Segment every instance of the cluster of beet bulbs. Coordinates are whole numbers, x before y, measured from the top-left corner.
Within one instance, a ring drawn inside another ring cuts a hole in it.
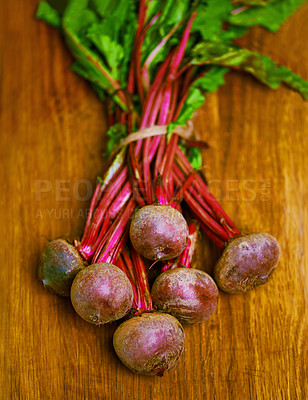
[[[229,293],[242,293],[267,282],[278,262],[280,249],[277,240],[267,233],[238,234],[226,243],[221,256],[213,269],[213,278],[203,271],[192,268],[192,260],[198,233],[198,223],[194,220],[187,222],[180,211],[170,205],[154,204],[144,206],[133,213],[127,224],[126,235],[119,236],[117,251],[109,249],[105,258],[89,265],[78,249],[79,241],[73,245],[62,239],[55,240],[49,243],[42,254],[39,269],[39,276],[45,287],[58,294],[71,297],[72,306],[82,319],[98,326],[125,318],[115,331],[113,341],[115,351],[122,362],[131,370],[137,373],[162,376],[165,371],[176,365],[184,349],[184,332],[181,324],[191,324],[205,322],[216,310],[219,292],[218,288]],[[151,260],[158,275],[150,290],[146,260]]]

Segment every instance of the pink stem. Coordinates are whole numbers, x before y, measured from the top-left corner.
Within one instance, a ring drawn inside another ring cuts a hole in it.
[[[179,85],[177,81],[174,81],[172,85],[172,97],[169,111],[168,116],[166,123],[169,124],[173,121],[175,121],[174,116],[174,115],[176,104],[178,100]]]
[[[171,79],[172,79],[176,78],[175,74],[183,58],[188,41],[192,24],[196,16],[196,12],[194,12],[191,16],[184,31],[181,41],[176,52],[173,57],[171,62],[170,75]]]
[[[138,294],[138,303],[139,313],[148,310],[152,310],[153,308],[147,274],[145,266],[144,261],[141,255],[135,251],[135,249],[131,246],[130,248],[131,256],[134,268],[135,274],[136,286]]]
[[[175,111],[175,115],[174,118],[176,121],[178,117],[185,102],[186,101],[189,94],[189,92],[187,92],[181,99]]]
[[[164,170],[160,172],[163,173],[163,179],[164,185],[168,194],[169,198],[173,195],[173,188],[172,169],[172,165],[174,161],[174,157],[176,148],[177,147],[178,135],[172,135],[171,139],[167,147],[166,154],[165,152],[165,157],[162,164],[164,169]]]
[[[132,142],[129,146],[129,155],[128,160],[130,167],[131,175],[130,173],[131,182],[133,190],[134,198],[140,207],[142,207],[146,204],[143,198],[140,193],[144,193],[144,184],[142,180],[141,169],[138,163],[137,162],[134,152],[133,144]]]
[[[104,221],[108,207],[110,206],[117,196],[121,195],[121,193],[119,194],[118,193],[122,185],[127,181],[128,177],[128,169],[126,165],[118,175],[113,183],[109,186],[109,190],[106,191],[95,211],[91,224],[86,234],[86,235],[78,246],[78,249],[85,258],[89,260],[94,253],[97,243],[101,226]]]
[[[95,189],[93,196],[91,200],[89,211],[85,227],[84,229],[83,238],[85,238],[87,234],[90,227],[91,222],[93,214],[95,208],[99,198],[99,194],[102,186],[102,182],[99,181]]]
[[[141,68],[140,63],[141,53],[141,49],[144,38],[145,33],[142,32],[144,27],[146,16],[147,6],[145,0],[140,0],[139,12],[138,23],[138,27],[136,33],[134,45],[135,67],[136,78],[136,82],[139,95],[140,103],[142,104],[144,100],[144,93],[142,84],[141,73],[140,75]]]
[[[217,217],[225,227],[229,234],[230,238],[240,236],[240,231],[238,230],[233,222],[220,205],[217,200],[210,192],[206,184],[199,174],[196,174],[196,181],[194,184],[196,185],[197,189],[203,197],[206,202],[212,210],[216,215]],[[182,169],[185,174],[189,174],[193,169],[182,150],[177,146],[176,153],[178,162]]]
[[[155,194],[158,202],[163,205],[167,205],[168,203],[167,194],[166,196],[166,191],[163,185],[162,177],[160,175],[156,178],[155,183]]]
[[[203,230],[208,238],[221,250],[223,250],[226,244],[227,243],[222,240],[212,231],[198,218],[201,229]],[[198,217],[196,213],[193,213],[196,218]]]
[[[112,163],[105,174],[103,180],[100,179],[97,185],[91,201],[90,208],[85,227],[83,234],[82,241],[86,239],[92,220],[94,213],[94,211],[101,200],[104,191],[110,182],[115,179],[115,178],[120,172],[123,167],[125,159],[125,151],[124,149],[118,153],[118,154],[114,159]]]
[[[229,241],[229,237],[226,231],[209,215],[206,212],[196,200],[191,196],[187,190],[186,190],[184,194],[184,197],[185,201],[191,209],[197,216],[198,214],[198,220],[200,220],[205,224],[217,235],[225,242],[227,243]]]
[[[195,189],[193,185],[190,185],[191,181],[189,182],[178,166],[174,163],[173,166],[173,175],[177,185],[180,189],[179,188],[179,192],[176,196],[180,199],[185,196],[184,195],[184,189],[186,190],[186,187],[189,192],[200,204],[211,217],[217,220],[217,216],[215,215],[213,211],[204,200],[200,194],[198,190]],[[196,174],[194,173],[189,173],[191,174],[187,177],[192,176],[195,180]],[[188,182],[190,186],[187,186]],[[186,185],[185,189],[183,185]]]
[[[178,264],[181,264],[188,268],[192,268],[192,261],[194,253],[196,246],[198,234],[199,227],[197,222],[193,221],[188,224],[189,230],[188,242],[186,247],[184,251],[180,254],[178,261]]]
[[[128,272],[132,281],[133,281],[135,287],[136,282],[134,268],[127,250],[125,246],[121,253],[121,257],[122,257],[124,262],[125,262]]]
[[[157,93],[161,86],[171,58],[171,54],[170,54],[163,63],[160,67],[159,70],[149,91],[146,99],[144,105],[142,113],[140,129],[147,127],[148,120],[151,114],[153,102],[157,94]],[[157,123],[160,124],[162,123]]]
[[[132,287],[133,293],[133,302],[132,307],[133,309],[137,309],[138,307],[138,294],[136,289],[135,284],[131,276],[130,271],[126,262],[123,256],[124,250],[126,249],[123,249],[121,254],[117,261],[117,265],[126,275],[130,281]]]
[[[92,259],[92,263],[101,262],[106,262],[105,260],[112,256],[113,252],[117,249],[117,246],[122,237],[125,232],[135,207],[135,201],[131,198],[126,207],[122,215],[119,215],[115,221],[112,225],[109,230],[110,232],[107,238],[103,241],[101,243],[99,247],[96,251]]]
[[[150,65],[159,52],[178,28],[181,25],[182,21],[181,21],[177,23],[169,32],[161,41],[155,48],[148,56],[144,63],[144,66],[141,68],[144,69],[148,69]]]
[[[144,140],[143,153],[143,176],[145,187],[145,196],[148,204],[152,204],[154,198],[152,184],[152,180],[150,168],[150,162],[148,154],[150,153],[151,138],[149,137]]]

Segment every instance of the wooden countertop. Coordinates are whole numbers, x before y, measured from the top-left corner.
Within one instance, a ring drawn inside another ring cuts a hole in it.
[[[1,207],[0,330],[1,344],[0,387],[1,399],[141,399],[167,400],[172,399],[267,399],[308,399],[307,344],[307,316],[308,294],[307,274],[308,228],[308,106],[298,94],[285,88],[271,91],[248,76],[230,73],[224,86],[211,96],[194,120],[197,132],[212,145],[204,154],[206,173],[214,193],[240,228],[249,231],[266,231],[277,237],[281,246],[281,260],[272,280],[266,285],[244,295],[229,295],[221,293],[217,311],[207,323],[186,328],[186,350],[177,368],[166,373],[163,378],[136,376],[124,367],[113,352],[112,339],[115,324],[99,328],[89,325],[76,315],[68,300],[53,295],[43,289],[36,276],[40,253],[48,241],[64,234],[78,235],[82,230],[89,201],[84,199],[87,189],[104,170],[106,162],[101,156],[105,146],[106,119],[105,110],[87,83],[68,70],[72,60],[58,33],[34,18],[37,0],[14,0],[0,4],[0,57]],[[274,35],[261,29],[253,29],[241,42],[244,46],[268,55],[308,79],[308,7],[307,3]],[[209,272],[219,253],[203,238],[198,250],[198,267]]]

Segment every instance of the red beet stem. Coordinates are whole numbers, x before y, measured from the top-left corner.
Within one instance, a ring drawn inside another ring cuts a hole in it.
[[[198,172],[196,175],[196,180],[191,184],[196,186],[197,191],[201,194],[204,200],[215,215],[217,219],[221,225],[227,233],[229,238],[232,238],[240,236],[240,230],[236,228],[236,227],[232,220],[228,216],[220,205],[216,198],[212,194],[209,190],[205,182]],[[192,167],[184,154],[181,149],[177,146],[176,153],[176,159],[185,174],[190,174]],[[203,223],[207,224],[206,220],[203,220]],[[194,212],[199,212],[195,209],[194,207]],[[188,201],[184,196],[186,202]]]
[[[129,223],[130,219],[135,208],[136,204],[132,196],[129,201],[124,210],[123,214],[119,214],[119,215],[115,221],[110,227],[108,236],[101,242],[94,255],[91,263],[108,262],[104,261],[109,257],[113,257],[113,252],[117,251],[117,246],[123,235],[124,235]]]
[[[185,193],[185,197],[184,197],[187,204],[203,223],[207,225],[209,229],[210,229],[217,235],[225,242],[229,242],[229,237],[226,231],[213,219],[206,212],[196,200],[186,191]]]
[[[92,198],[88,215],[84,231],[82,241],[86,238],[89,229],[91,225],[94,212],[106,188],[110,183],[119,173],[123,167],[125,162],[125,153],[126,153],[125,149],[121,149],[114,159],[112,163],[105,174],[103,179],[100,178]]]
[[[165,205],[169,204],[168,203],[168,201],[165,189],[163,183],[162,177],[159,175],[156,180],[155,183],[155,195],[158,202],[159,203]]]
[[[151,138],[149,137],[144,140],[143,153],[143,174],[145,186],[145,195],[147,203],[148,204],[152,204],[154,199],[153,189],[152,184],[152,179],[150,167],[149,156],[150,149],[151,143]]]
[[[164,167],[163,174],[163,180],[169,199],[173,196],[174,189],[173,185],[172,166],[174,159],[175,152],[177,145],[178,139],[178,135],[172,135],[172,136],[166,150],[165,157],[165,158],[163,162]]]
[[[177,185],[180,188],[178,193],[174,196],[180,199],[184,196],[184,189],[186,190],[187,189],[192,196],[197,200],[207,213],[217,220],[215,214],[205,201],[198,190],[192,185],[190,185],[191,181],[189,181],[189,177],[191,177],[195,180],[195,173],[190,173],[188,177],[185,182],[185,176],[176,164],[174,162],[173,167],[173,175]]]
[[[176,31],[182,23],[182,20],[175,25],[161,41],[152,51],[148,56],[144,63],[142,70],[143,68],[148,69],[151,63],[163,47]]]
[[[171,57],[171,53],[162,64],[159,69],[157,73],[153,83],[147,95],[147,97],[145,101],[142,113],[140,129],[147,127],[148,121],[150,117],[152,110],[153,103],[158,92],[164,79],[166,72],[170,62]]]
[[[170,71],[170,76],[171,78],[175,78],[175,74],[176,72],[179,67],[184,55],[188,41],[192,24],[196,16],[196,12],[194,12],[191,16],[187,24],[185,29],[180,43],[175,54],[174,55],[172,59]]]
[[[124,247],[121,253],[121,256],[126,266],[130,278],[134,284],[135,287],[136,283],[134,268],[129,254],[126,247]],[[137,300],[137,297],[136,298]]]
[[[146,17],[147,6],[145,0],[141,0],[140,3],[139,11],[138,26],[135,38],[134,49],[135,47],[135,62],[136,80],[137,86],[140,102],[142,104],[144,100],[144,92],[142,82],[140,61],[141,57],[141,49],[145,34],[143,31],[144,26]]]
[[[94,213],[92,213],[93,217],[90,226],[87,230],[86,235],[84,234],[82,241],[77,247],[80,252],[87,261],[89,261],[94,253],[103,235],[103,234],[109,225],[108,221],[115,217],[127,200],[127,196],[131,195],[132,191],[130,183],[128,181],[128,168],[125,166],[106,190],[100,202],[96,208]]]
[[[192,261],[197,241],[199,229],[199,225],[196,220],[192,220],[188,225],[189,232],[188,239],[186,247],[182,253],[175,259],[164,262],[160,268],[160,272],[162,273],[170,269],[173,269],[179,267],[183,267],[192,268]]]
[[[142,207],[147,204],[146,203],[140,193],[144,193],[145,191],[144,187],[144,183],[142,179],[142,175],[141,168],[136,157],[134,153],[134,147],[132,142],[129,146],[129,152],[128,161],[130,173],[130,178],[133,190],[134,198],[140,207]]]
[[[131,276],[129,267],[126,262],[125,258],[123,256],[124,251],[125,253],[125,249],[123,249],[116,263],[117,266],[125,273],[129,280],[132,286],[133,294],[133,302],[132,307],[133,309],[137,309],[138,307],[138,295],[133,278]]]
[[[137,253],[133,246],[130,246],[130,251],[133,264],[134,267],[136,286],[138,294],[138,313],[153,309],[152,300],[150,293],[150,291],[147,274],[143,258],[139,253]]]
[[[199,228],[199,224],[195,221],[191,221],[188,225],[189,231],[188,241],[187,245],[185,249],[180,255],[178,260],[178,264],[181,264],[188,268],[192,268],[192,261],[197,241]]]

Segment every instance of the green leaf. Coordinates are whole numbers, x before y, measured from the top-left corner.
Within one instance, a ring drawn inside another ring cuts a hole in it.
[[[88,0],[70,0],[65,11],[63,15],[63,25],[65,25],[66,29],[77,36],[82,42],[84,34],[86,31],[86,29],[94,23],[98,21],[98,18],[95,12],[88,8],[87,9],[88,4]]]
[[[220,41],[226,44],[231,44],[233,40],[242,36],[247,33],[248,28],[242,26],[230,25],[229,25],[228,29],[221,32],[220,39]]]
[[[98,15],[102,18],[108,17],[108,14],[113,12],[115,10],[113,9],[117,7],[117,2],[116,2],[113,0],[103,0],[105,1],[99,0],[90,0],[89,3],[89,8],[93,9]]]
[[[209,93],[215,92],[218,88],[220,86],[224,84],[225,83],[224,76],[228,71],[229,69],[224,67],[218,66],[212,66],[207,72],[193,83],[192,87],[196,87],[203,90],[204,92]]]
[[[205,96],[202,92],[198,87],[192,86],[188,95],[187,99],[184,104],[177,120],[179,126],[180,125],[185,125],[192,117],[194,112],[201,107],[205,100]]]
[[[205,1],[202,1],[198,8],[197,15],[193,23],[192,32],[198,32],[203,40],[217,41],[220,37],[223,32],[222,25],[223,27],[223,22],[227,20],[232,10],[232,6],[230,0],[209,0]]]
[[[113,2],[108,8],[104,9],[105,14],[103,19],[98,22],[93,24],[89,27],[85,36],[95,47],[94,50],[99,53],[109,71],[110,71],[113,78],[120,81],[122,86],[126,85],[134,38],[137,26],[136,19],[135,1],[131,0],[118,0],[116,8]],[[102,8],[99,12],[102,13]]]
[[[200,149],[196,147],[191,148],[187,149],[183,144],[179,143],[179,146],[183,152],[186,156],[188,160],[194,169],[198,170],[199,169],[202,167],[202,157]]]
[[[302,95],[304,99],[308,100],[308,83],[298,75],[294,73],[287,67],[279,66],[268,57],[259,54],[246,49],[242,49],[234,47],[230,47],[217,43],[204,42],[194,48],[193,63],[197,64],[212,64],[239,69],[251,74],[259,80],[273,89],[277,89],[282,83],[297,91]]]
[[[93,24],[89,29],[86,36],[97,48],[100,52],[105,58],[107,67],[111,72],[114,79],[118,79],[119,75],[118,72],[119,72],[118,68],[120,65],[124,55],[124,50],[120,44],[109,35],[110,30],[108,26],[109,22],[103,21],[99,24]]]
[[[165,0],[161,2],[162,6],[161,7],[162,11],[161,18],[161,30],[168,26],[173,26],[179,22],[184,21],[186,17],[190,14],[190,0]]]
[[[55,10],[46,2],[43,1],[39,3],[36,15],[36,17],[43,20],[50,25],[58,29],[61,29],[61,14]]]
[[[252,26],[259,25],[264,27],[273,32],[277,31],[280,27],[301,5],[305,3],[305,0],[272,0],[264,7],[251,7],[241,12],[235,13],[237,11],[235,9],[233,12],[234,14],[230,16],[229,20],[230,24],[239,25],[247,28]],[[235,6],[237,10],[239,8]]]
[[[71,66],[72,70],[80,75],[84,78],[88,80],[93,84],[94,84],[102,90],[106,92],[106,94],[110,95],[109,84],[108,80],[105,77],[105,76],[100,73],[91,62],[91,61],[85,59],[81,59],[77,61]]]
[[[178,126],[184,126],[192,117],[194,112],[201,107],[205,100],[205,96],[198,87],[192,87],[186,100],[182,108],[176,121],[169,124],[167,130],[167,138],[170,138],[174,130]]]
[[[128,110],[120,95],[115,93],[121,87],[117,80],[117,76],[113,76],[101,55],[91,47],[93,46],[87,37],[87,31],[99,21],[97,15],[94,11],[87,8],[88,4],[88,0],[70,0],[68,5],[64,13],[62,22],[63,30],[67,43],[72,53],[77,60],[72,69],[77,72],[107,93],[117,102],[124,111]]]
[[[187,154],[187,156],[188,160],[194,169],[200,169],[202,166],[202,156],[199,148],[196,147],[188,149]]]
[[[107,134],[109,138],[107,143],[107,147],[105,155],[108,157],[113,153],[114,148],[120,144],[123,138],[125,138],[127,134],[126,127],[125,125],[118,123],[113,125],[108,129]]]

